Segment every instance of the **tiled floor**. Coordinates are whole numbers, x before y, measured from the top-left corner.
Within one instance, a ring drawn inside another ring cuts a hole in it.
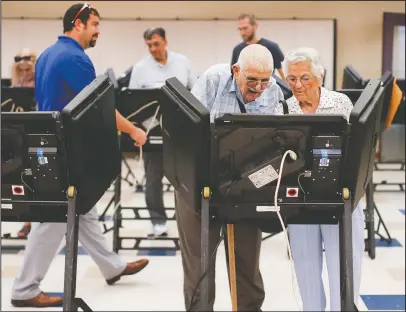
[[[183,280],[182,266],[179,253],[158,251],[154,252],[119,251],[125,261],[132,261],[144,256],[150,259],[150,265],[138,275],[123,278],[114,286],[107,285],[95,264],[81,247],[79,253],[77,295],[85,300],[92,309],[100,311],[184,311],[182,284]],[[375,201],[394,240],[391,245],[377,241],[376,258],[372,261],[366,252],[364,258],[361,291],[361,297],[358,304],[359,310],[369,311],[385,310],[392,311],[405,309],[405,192],[376,192]],[[261,256],[261,267],[266,290],[266,298],[262,308],[266,311],[298,310],[293,291],[290,267],[283,235],[279,234],[264,241]],[[23,250],[17,253],[5,253],[3,246],[1,274],[1,311],[22,310],[13,308],[10,303],[11,286],[23,259]],[[223,244],[219,246],[216,268],[216,297],[215,310],[231,310],[231,303],[228,286]],[[42,289],[48,292],[63,293],[64,258],[63,253],[64,244],[61,244],[61,251],[55,258],[42,284]],[[144,193],[136,193],[124,182],[122,186],[123,204],[127,206],[145,206]],[[125,221],[123,234],[143,236],[149,229],[149,221]],[[21,225],[14,223],[2,223],[2,234],[9,232],[15,234]],[[404,173],[379,173],[374,176],[378,180],[389,177],[395,179],[404,179]],[[103,211],[113,193],[108,191],[98,205],[99,212]],[[171,246],[170,242],[144,241],[144,246]],[[168,191],[165,195],[165,202],[168,207],[173,207],[173,193]],[[24,241],[3,240],[2,245],[24,245]],[[175,221],[169,221],[170,235],[177,236]],[[109,246],[112,246],[112,232],[105,234]],[[61,312],[62,308],[43,309]],[[112,222],[107,220],[106,225],[110,226]],[[324,273],[325,284],[329,284]],[[38,311],[42,309],[22,309]],[[112,208],[107,215],[112,215]]]

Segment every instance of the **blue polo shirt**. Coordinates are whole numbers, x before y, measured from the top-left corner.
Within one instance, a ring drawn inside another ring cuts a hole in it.
[[[79,93],[96,78],[95,69],[89,57],[85,54],[84,50],[77,41],[67,36],[59,36],[57,41],[43,52],[37,60],[35,68],[35,96],[38,106],[39,111],[60,111]]]

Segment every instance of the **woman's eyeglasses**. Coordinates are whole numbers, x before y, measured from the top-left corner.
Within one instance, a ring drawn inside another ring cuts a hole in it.
[[[30,56],[15,56],[14,59],[16,63],[17,63],[23,60],[28,62],[29,61],[30,61],[32,57]]]
[[[289,85],[293,86],[296,85],[298,79],[300,80],[301,84],[305,86],[309,84],[313,78],[308,76],[303,76],[299,78],[298,78],[294,76],[287,76],[286,79]]]

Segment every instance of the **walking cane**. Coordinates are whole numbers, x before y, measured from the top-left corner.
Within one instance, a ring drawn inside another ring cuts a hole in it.
[[[233,312],[237,312],[237,289],[236,278],[235,257],[235,248],[234,244],[235,240],[234,235],[234,228],[233,224],[227,224],[227,230],[228,246],[229,264],[229,268],[230,286],[231,290],[232,310]]]

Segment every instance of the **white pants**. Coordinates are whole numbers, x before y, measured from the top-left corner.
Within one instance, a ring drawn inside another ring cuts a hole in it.
[[[24,300],[33,298],[40,294],[40,284],[49,268],[54,257],[57,252],[62,240],[65,236],[66,230],[66,223],[33,223],[32,229],[29,235],[24,253],[24,259],[22,267],[14,283],[12,291],[12,299],[17,300]],[[128,264],[122,261],[119,255],[108,249],[105,239],[100,227],[96,206],[86,214],[79,217],[79,240],[86,251],[97,264],[105,279],[110,279],[122,273]]]
[[[330,293],[330,311],[341,311],[340,286],[340,265],[339,232],[339,225],[312,225],[290,224],[288,227],[290,242],[296,275],[303,304],[303,311],[325,311],[326,307],[326,300],[325,291],[322,279],[323,255],[323,244],[325,252],[328,273]],[[363,206],[360,202],[352,214],[353,256],[354,292],[354,303],[358,302],[361,279],[361,268],[365,245],[364,240],[364,217]]]

